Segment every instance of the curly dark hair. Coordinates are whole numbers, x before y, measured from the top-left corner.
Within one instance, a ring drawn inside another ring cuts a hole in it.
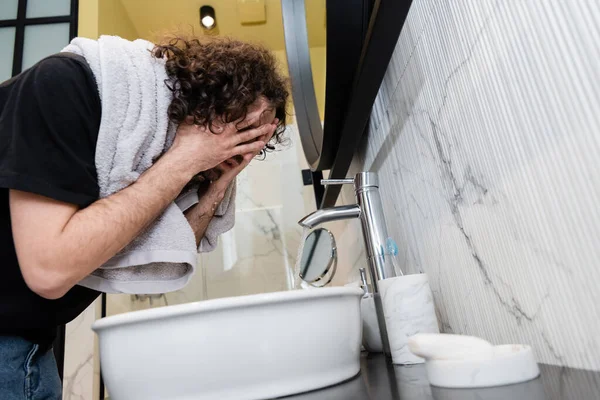
[[[170,79],[167,84],[175,96],[168,109],[168,114],[171,121],[177,124],[183,123],[189,116],[193,117],[195,124],[212,128],[215,121],[228,123],[245,118],[249,107],[263,95],[275,109],[275,117],[279,119],[278,126],[272,139],[266,147],[267,150],[274,150],[276,144],[282,143],[286,122],[286,108],[289,95],[287,81],[278,71],[277,59],[270,51],[261,45],[248,43],[229,38],[185,38],[178,36],[157,45],[152,51],[153,57],[166,58],[166,69]]]

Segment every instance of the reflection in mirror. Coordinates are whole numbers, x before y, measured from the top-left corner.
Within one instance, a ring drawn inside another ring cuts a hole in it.
[[[310,0],[304,2],[306,17],[310,62],[317,105],[321,124],[324,120],[325,112],[326,65],[326,42],[327,38],[326,31],[326,0]]]
[[[300,269],[300,278],[307,283],[316,287],[321,287],[330,283],[334,275],[337,263],[337,257],[335,241],[333,235],[328,230],[320,228],[313,231],[307,236],[301,256]]]

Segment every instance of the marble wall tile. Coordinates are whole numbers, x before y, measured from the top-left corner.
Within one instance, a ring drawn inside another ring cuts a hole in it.
[[[98,377],[94,354],[95,342],[95,335],[91,329],[91,325],[96,319],[96,313],[99,300],[97,300],[72,322],[67,324],[65,341],[66,347],[64,362],[63,397],[64,400],[94,400],[98,399],[97,383],[96,381]]]
[[[400,245],[399,261],[405,273],[428,272],[442,331],[480,336],[495,343],[527,343],[533,345],[540,362],[595,370],[600,369],[599,302],[600,218],[600,170],[598,160],[600,145],[600,50],[597,44],[600,2],[577,0],[567,2],[532,0],[414,0],[373,110],[369,133],[357,153],[350,173],[372,169],[380,174],[382,196],[390,233]],[[340,248],[353,253],[360,226],[348,220],[336,229]],[[340,263],[342,280],[358,276],[353,270],[362,263]],[[352,201],[350,189],[344,189],[340,204]]]
[[[228,243],[222,239],[214,252],[202,254],[201,263],[206,281],[207,295],[208,299],[287,290],[291,285],[291,277],[293,265],[287,255],[284,238],[282,234],[282,207],[277,207],[237,211],[236,216],[236,224],[233,230],[233,239]],[[224,263],[224,258],[232,254],[237,255],[231,263]]]
[[[222,297],[287,290],[293,286],[292,275],[302,231],[297,221],[315,208],[312,188],[303,186],[300,170],[307,167],[301,148],[296,126],[292,125],[287,128],[286,137],[288,138],[278,151],[267,154],[264,160],[255,160],[239,175],[236,205],[236,224],[228,241],[221,238],[218,248],[215,252],[201,255],[201,263],[205,277],[207,298]],[[236,254],[236,262],[227,261],[231,254]]]

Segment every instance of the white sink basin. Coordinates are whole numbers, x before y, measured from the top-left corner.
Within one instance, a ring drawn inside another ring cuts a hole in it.
[[[361,331],[360,302],[363,292],[356,288],[322,288],[310,290],[300,290],[213,300],[128,313],[105,318],[98,321],[92,327],[99,337],[102,373],[112,400],[229,400],[245,400],[266,399],[309,391],[335,384],[359,374]]]

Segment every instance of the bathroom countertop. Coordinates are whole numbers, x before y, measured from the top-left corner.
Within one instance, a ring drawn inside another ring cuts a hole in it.
[[[394,366],[387,364],[384,356],[380,354],[370,355],[364,353],[361,357],[361,371],[358,376],[339,385],[308,393],[286,397],[286,400],[473,400],[593,400],[600,399],[600,371],[591,371],[540,364],[541,377],[525,383],[500,387],[480,389],[445,389],[429,386],[424,365],[404,366]]]

